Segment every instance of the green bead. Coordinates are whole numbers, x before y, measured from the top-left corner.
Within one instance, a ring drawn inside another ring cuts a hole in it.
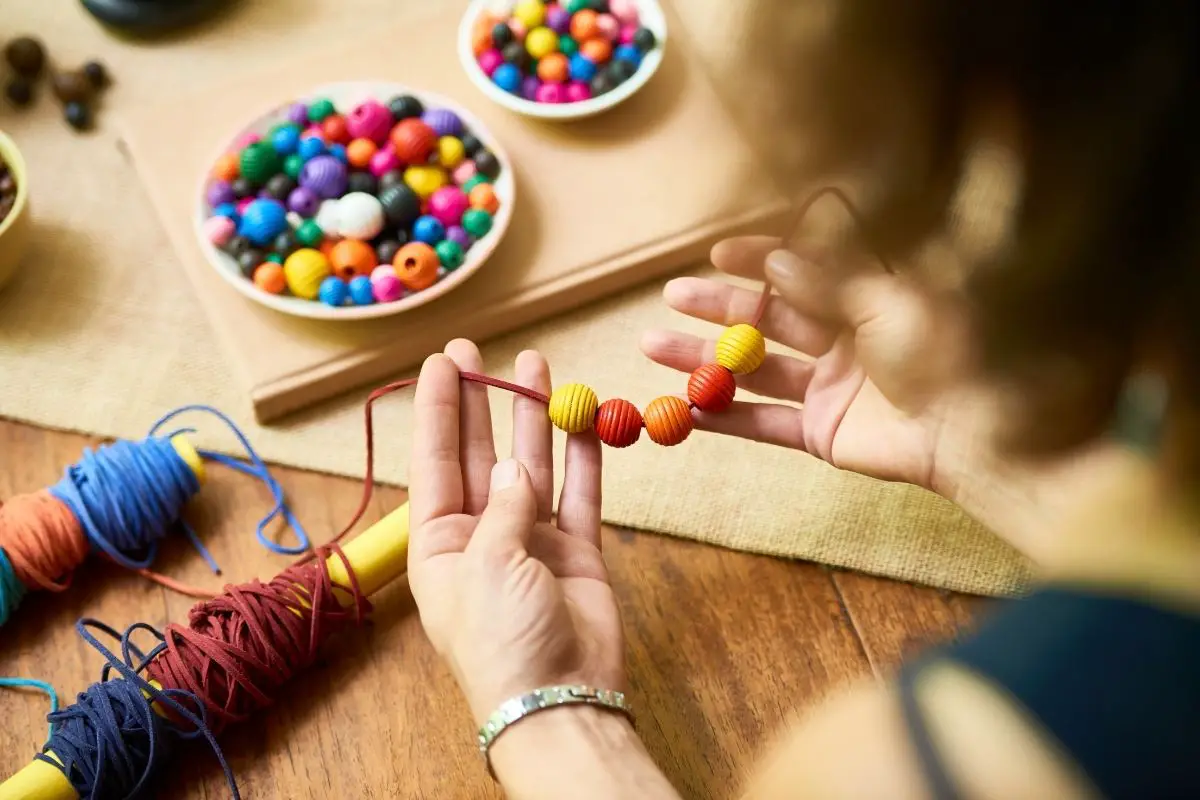
[[[284,161],[283,168],[285,173],[294,180],[298,179],[305,163],[303,158],[298,153],[294,153],[287,156]]]
[[[439,242],[434,248],[443,267],[449,271],[453,271],[462,265],[465,259],[465,254],[461,246],[458,242],[448,239]]]
[[[308,108],[308,117],[311,122],[318,123],[322,121],[327,117],[335,113],[336,109],[332,101],[326,98],[320,98],[312,102]]]
[[[488,212],[480,209],[470,209],[463,216],[461,224],[464,229],[472,236],[476,238],[480,238],[484,236],[491,230],[493,222],[492,217]]]
[[[273,262],[277,264],[282,264],[284,260],[283,256],[278,253],[272,253],[268,254],[265,260]]]
[[[587,9],[591,7],[591,0],[566,0],[565,8],[569,13],[573,14],[579,11]]]
[[[310,219],[303,222],[296,231],[296,239],[302,244],[307,247],[314,248],[319,246],[324,238],[324,233],[320,227],[315,221]]]
[[[561,53],[568,57],[572,56],[578,52],[579,46],[575,39],[567,35],[562,35],[559,40],[559,49]]]
[[[240,158],[240,175],[254,185],[259,186],[264,184],[273,176],[279,172],[281,165],[280,159],[272,145],[266,142],[257,142],[247,146],[242,152]]]
[[[484,175],[477,173],[462,185],[462,191],[469,194],[471,190],[481,183],[490,183],[489,179]]]

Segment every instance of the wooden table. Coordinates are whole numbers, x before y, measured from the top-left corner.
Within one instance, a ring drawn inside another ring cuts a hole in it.
[[[686,798],[731,797],[773,731],[827,692],[859,676],[884,673],[915,647],[954,635],[975,613],[979,600],[807,564],[737,553],[666,537],[607,529],[603,543],[626,621],[632,679],[641,732],[654,757]],[[473,749],[473,727],[456,687],[424,636],[405,584],[381,591],[371,623],[340,638],[316,668],[299,677],[273,710],[222,737],[244,798],[499,798]],[[113,565],[87,562],[67,593],[31,595],[0,633],[0,674],[42,678],[53,683],[66,703],[98,676],[102,659],[79,639],[72,626],[82,616],[96,617],[118,628],[139,620],[158,626],[184,618],[192,602]],[[235,582],[280,571],[286,559],[268,554],[254,541],[253,529],[270,500],[261,486],[226,470],[216,470],[188,515],[225,570],[223,580]],[[96,439],[0,421],[0,499],[51,485]],[[340,528],[357,504],[361,486],[354,481],[281,468],[275,470],[298,514],[318,541]],[[37,693],[0,690],[0,775],[7,775],[27,763],[45,737],[46,699]],[[228,797],[223,775],[203,744],[192,742],[177,751],[159,797]],[[156,567],[177,578],[215,587],[219,585],[181,537],[165,549]],[[369,512],[375,519],[404,499],[402,490],[382,489]]]

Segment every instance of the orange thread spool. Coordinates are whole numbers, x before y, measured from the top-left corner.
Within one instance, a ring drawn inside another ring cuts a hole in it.
[[[257,287],[266,292],[274,294],[281,294],[286,287],[286,277],[282,266],[273,262],[267,261],[255,268],[253,275],[253,281]]]
[[[351,141],[347,146],[347,159],[351,166],[363,169],[368,167],[371,159],[377,151],[378,147],[372,140],[364,138],[359,138]]]
[[[0,507],[0,546],[9,558],[15,577],[26,587],[58,592],[68,588],[72,571],[84,562],[88,552],[88,543],[78,521],[67,506],[56,498],[47,490],[41,490],[32,494],[16,496]]]
[[[397,157],[406,164],[424,164],[437,147],[438,137],[431,127],[416,117],[403,120],[396,124],[391,131],[390,140]]]
[[[687,391],[688,400],[701,411],[710,412],[720,412],[729,408],[733,401],[736,390],[736,383],[732,372],[720,364],[710,363],[697,368],[689,377]]]
[[[226,153],[217,159],[212,172],[213,177],[217,179],[229,182],[234,180],[240,175],[240,165],[239,156],[234,153]]]
[[[563,53],[552,53],[542,58],[537,65],[537,74],[540,79],[547,82],[562,83],[566,81],[569,75],[569,61]]]
[[[597,36],[582,42],[580,46],[580,51],[584,56],[597,65],[602,65],[611,59],[612,53],[612,44],[608,39],[601,36]]]
[[[357,239],[343,239],[335,244],[330,250],[328,257],[335,275],[347,281],[358,275],[369,275],[378,263],[376,254],[373,248],[367,243]]]
[[[598,437],[606,445],[616,448],[623,448],[633,445],[640,437],[643,421],[641,413],[631,402],[617,397],[603,402],[597,410],[593,427]]]
[[[422,242],[412,242],[402,247],[395,255],[393,265],[397,276],[403,285],[411,291],[419,291],[430,287],[437,281],[440,259],[432,247]]]
[[[673,396],[663,396],[650,401],[643,414],[645,427],[651,440],[660,445],[673,446],[682,442],[689,436],[694,426],[689,406],[683,399]]]

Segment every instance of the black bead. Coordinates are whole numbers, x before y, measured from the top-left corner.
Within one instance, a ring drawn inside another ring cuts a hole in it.
[[[400,250],[403,245],[398,241],[394,239],[388,239],[380,242],[376,245],[376,255],[380,264],[391,264],[396,253]]]
[[[229,239],[224,248],[226,252],[235,257],[251,247],[251,243],[246,237],[239,235],[235,235]]]
[[[29,105],[33,99],[33,83],[27,78],[18,76],[13,78],[7,85],[5,91],[6,96],[10,103],[18,107],[24,107]]]
[[[616,85],[621,84],[630,79],[637,72],[637,67],[632,62],[622,59],[612,61],[607,70],[610,77]]]
[[[609,13],[609,4],[608,0],[591,0],[588,6],[598,14]]]
[[[493,45],[496,49],[501,49],[514,41],[514,36],[511,28],[505,23],[501,22],[496,24],[493,28],[491,36]]]
[[[517,67],[524,74],[528,74],[532,67],[532,58],[524,45],[520,42],[514,41],[503,47],[502,51],[502,56],[505,61]]]
[[[378,189],[381,193],[395,186],[404,185],[403,172],[400,170],[390,170],[380,177],[378,184]]]
[[[110,80],[107,70],[101,62],[93,60],[88,62],[83,66],[82,71],[85,76],[95,89],[105,88],[109,84]]]
[[[640,27],[635,33],[632,39],[632,44],[640,51],[645,53],[656,47],[657,41],[655,34],[649,29],[645,27]]]
[[[617,86],[607,71],[599,71],[593,78],[590,84],[593,96],[600,96],[610,91]]]
[[[392,98],[388,103],[388,107],[394,119],[398,121],[403,119],[420,116],[424,110],[423,104],[416,98],[410,95],[403,95]]]
[[[266,193],[271,197],[282,202],[286,201],[287,197],[296,187],[296,182],[286,174],[280,173],[271,177],[266,184],[265,189]]]
[[[92,115],[90,107],[84,103],[76,102],[69,102],[64,108],[64,116],[69,125],[77,130],[86,130],[92,126]]]
[[[400,226],[407,226],[417,219],[421,213],[421,198],[407,185],[401,184],[388,188],[380,193],[379,198],[387,218],[392,224]]]
[[[483,148],[483,143],[473,133],[465,132],[460,138],[467,155],[472,156]]]
[[[265,253],[261,250],[256,248],[250,247],[239,253],[236,257],[240,268],[243,274],[247,277],[252,277],[255,268],[265,261]]]
[[[272,250],[285,258],[299,248],[299,243],[293,231],[287,230],[278,235],[274,240],[272,244]]]
[[[255,194],[255,188],[246,178],[238,177],[230,183],[231,189],[237,199],[242,199],[251,196]]]
[[[361,192],[374,195],[378,190],[378,181],[370,172],[354,171],[349,174],[347,181],[347,190],[350,192]]]
[[[477,172],[493,180],[499,175],[501,167],[499,161],[491,151],[481,150],[475,154],[474,159]]]

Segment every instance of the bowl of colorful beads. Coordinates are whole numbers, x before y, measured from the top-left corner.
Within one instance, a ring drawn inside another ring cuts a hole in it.
[[[632,96],[648,82],[661,65],[667,34],[666,17],[657,0],[472,0],[459,28],[458,53],[470,80],[491,100],[510,110],[533,117],[554,120],[580,119],[606,111]]]
[[[231,137],[215,156],[198,192],[194,226],[202,251],[217,273],[246,297],[280,312],[316,319],[345,320],[387,316],[415,308],[446,294],[482,267],[507,230],[515,199],[514,173],[507,155],[476,117],[447,99],[392,83],[348,82],[326,85],[264,112]]]

